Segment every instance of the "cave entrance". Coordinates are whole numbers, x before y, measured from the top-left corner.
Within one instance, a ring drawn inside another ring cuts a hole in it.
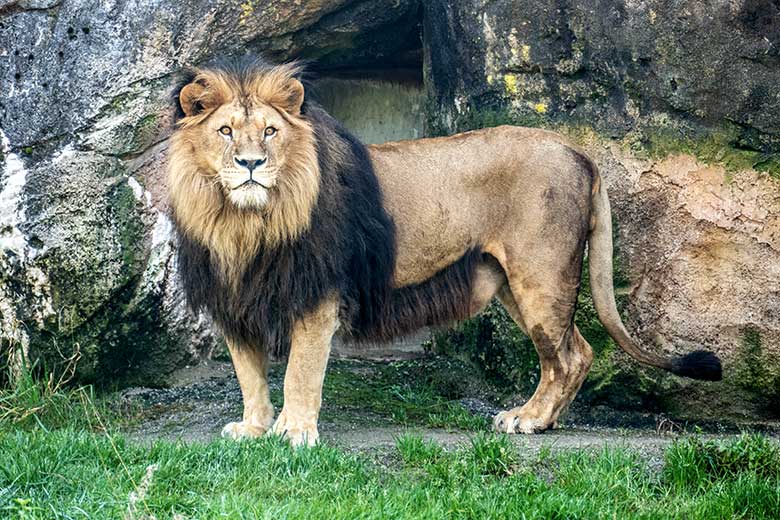
[[[418,68],[394,67],[382,69],[359,69],[319,72],[314,85],[314,97],[331,114],[340,121],[365,144],[372,144],[424,137],[424,125],[425,91],[423,83],[421,61]],[[417,357],[423,353],[422,343],[430,339],[430,330],[423,329],[411,336],[386,344],[358,345],[335,338],[333,345],[333,356],[338,357],[376,359]]]
[[[404,2],[406,13],[388,26],[351,38],[349,48],[335,49],[311,49],[300,56],[313,62],[310,70],[314,76],[312,97],[365,144],[373,144],[424,137],[426,94],[423,78],[423,53],[421,33],[421,12],[416,2]],[[352,357],[381,359],[418,356],[423,353],[422,344],[431,338],[430,330],[424,329],[413,335],[387,344],[359,345],[343,341],[338,337],[334,340],[332,353],[336,357]]]
[[[425,96],[421,70],[406,69],[366,70],[354,70],[338,72],[323,73],[315,83],[316,98],[334,117],[340,121],[365,144],[372,144],[423,137]]]
[[[372,144],[424,137],[425,90],[423,84],[423,71],[424,55],[422,33],[422,4],[417,0],[402,0],[377,11],[371,5],[385,5],[385,2],[363,2],[367,6],[357,10],[362,14],[347,21],[336,15],[319,23],[338,34],[331,46],[314,46],[303,49],[297,56],[311,62],[311,71],[317,79],[314,83],[314,97],[365,144]],[[360,16],[365,16],[365,20],[360,21]]]

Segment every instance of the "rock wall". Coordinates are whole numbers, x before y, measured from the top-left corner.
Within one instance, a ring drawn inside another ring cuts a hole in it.
[[[445,133],[504,123],[544,126],[568,134],[594,157],[610,190],[616,230],[618,268],[626,279],[624,313],[631,329],[647,347],[677,353],[704,346],[716,351],[725,361],[725,383],[709,384],[662,376],[656,371],[636,371],[623,354],[614,352],[614,344],[595,344],[601,354],[584,392],[597,400],[632,402],[624,397],[643,393],[657,408],[691,415],[765,417],[780,416],[780,197],[780,2],[768,0],[523,1],[435,0],[424,3],[424,47],[429,133]]]
[[[423,137],[425,114],[425,97],[421,82],[401,77],[352,79],[348,78],[326,78],[316,80],[317,99],[330,113],[354,133],[363,143],[374,144]]]
[[[165,214],[165,152],[172,121],[170,95],[180,69],[217,57],[259,51],[277,59],[308,57],[322,70],[407,67],[422,62],[426,95],[426,133],[439,134],[504,123],[544,126],[565,132],[589,151],[601,169],[613,197],[619,270],[626,281],[621,298],[629,326],[651,349],[659,338],[671,352],[706,345],[725,358],[727,383],[706,385],[639,371],[606,341],[585,393],[612,402],[616,393],[640,394],[682,410],[691,397],[710,402],[713,417],[725,409],[754,417],[776,415],[780,392],[780,105],[780,5],[776,0],[541,0],[436,0],[194,1],[0,0],[0,358],[41,360],[50,368],[78,351],[78,377],[83,381],[158,383],[174,367],[209,355],[217,344],[206,319],[187,314],[175,276],[171,226]]]
[[[429,91],[442,113],[431,122],[445,130],[469,124],[474,111],[513,109],[513,116],[532,121],[558,121],[583,124],[613,138],[634,134],[641,144],[662,140],[650,130],[656,129],[671,139],[712,137],[714,128],[727,135],[718,135],[740,150],[755,152],[753,167],[777,172],[777,159],[765,155],[780,151],[780,96],[776,87],[780,74],[780,5],[774,0],[652,0],[636,1],[580,0],[504,1],[460,0],[454,2],[435,0],[425,3],[425,52]]]
[[[78,378],[83,381],[158,384],[171,369],[210,354],[216,341],[204,317],[193,317],[186,311],[175,276],[170,223],[166,215],[164,178],[166,141],[172,126],[171,90],[181,69],[220,56],[263,52],[278,59],[316,58],[320,64],[336,66],[345,61],[358,65],[376,57],[402,61],[411,48],[419,48],[416,3],[409,0],[230,1],[226,0],[191,1],[0,0],[0,136],[3,150],[0,165],[0,357],[16,362],[23,357],[51,370],[78,352]]]

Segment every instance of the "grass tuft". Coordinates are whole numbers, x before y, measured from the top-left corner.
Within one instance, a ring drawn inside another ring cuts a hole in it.
[[[761,478],[780,477],[780,449],[776,443],[761,435],[755,434],[744,434],[727,443],[703,440],[698,437],[685,439],[671,446],[666,453],[665,477],[669,482],[678,487],[698,488],[704,485],[710,485],[718,481],[738,479],[746,473]]]
[[[434,441],[423,439],[421,436],[409,433],[405,433],[396,438],[396,448],[405,464],[409,466],[420,466],[434,463],[442,459],[444,452],[443,448]]]
[[[517,450],[506,434],[501,434],[497,435],[486,433],[479,433],[470,439],[471,447],[468,460],[472,463],[477,471],[482,475],[505,476],[513,474],[518,461]]]
[[[23,362],[14,370],[7,368],[9,375],[7,388],[0,388],[0,430],[41,428],[47,430],[69,426],[93,430],[104,428],[102,417],[106,410],[98,411],[95,396],[91,386],[74,387],[69,384],[78,361],[78,351],[72,356],[65,360],[64,367],[56,376],[54,372],[37,371],[35,366]]]

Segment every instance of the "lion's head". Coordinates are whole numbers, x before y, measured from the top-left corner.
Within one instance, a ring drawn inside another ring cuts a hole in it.
[[[388,325],[387,303],[392,287],[396,246],[394,225],[384,206],[381,187],[366,147],[313,100],[306,98],[297,65],[272,65],[261,60],[200,69],[176,94],[182,113],[170,144],[169,163],[170,203],[179,240],[178,265],[188,303],[193,309],[207,310],[226,336],[243,344],[259,346],[281,355],[289,349],[293,323],[302,319],[326,299],[339,296],[344,327],[361,331],[366,338],[385,336],[395,325]]]
[[[315,138],[313,128],[300,113],[304,98],[304,87],[297,77],[301,69],[294,64],[276,65],[255,62],[251,64],[199,69],[191,82],[182,87],[178,97],[183,114],[172,137],[169,173],[169,187],[172,210],[181,229],[215,253],[227,268],[248,260],[261,244],[272,246],[298,237],[310,224],[311,213],[317,199],[320,179]]]

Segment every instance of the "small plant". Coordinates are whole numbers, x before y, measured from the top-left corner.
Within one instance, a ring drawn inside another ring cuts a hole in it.
[[[505,476],[512,475],[515,471],[518,461],[518,455],[514,445],[506,434],[498,435],[490,433],[481,433],[471,437],[471,449],[468,453],[468,458],[474,465],[477,471],[482,475]]]
[[[734,480],[745,474],[751,474],[761,478],[778,478],[780,474],[780,447],[767,437],[756,434],[743,434],[735,440],[725,443],[693,437],[673,444],[666,452],[666,463],[664,474],[667,481],[678,487],[699,487],[711,484],[717,480]]]
[[[429,414],[425,420],[426,426],[435,428],[458,429],[470,431],[483,431],[489,428],[489,420],[484,417],[472,414],[459,403],[448,402],[441,406],[443,409],[439,412]]]
[[[396,439],[396,447],[400,454],[405,464],[411,466],[419,466],[434,463],[441,459],[444,453],[443,448],[434,441],[425,439],[418,435],[409,433],[405,433]]]
[[[91,386],[71,387],[69,384],[75,372],[80,355],[78,348],[70,357],[65,358],[58,376],[53,371],[37,370],[37,365],[22,360],[14,369],[7,367],[9,375],[7,388],[0,390],[0,431],[9,427],[27,429],[38,427],[48,430],[69,425],[91,429],[104,428],[103,421],[95,406],[95,397]]]

